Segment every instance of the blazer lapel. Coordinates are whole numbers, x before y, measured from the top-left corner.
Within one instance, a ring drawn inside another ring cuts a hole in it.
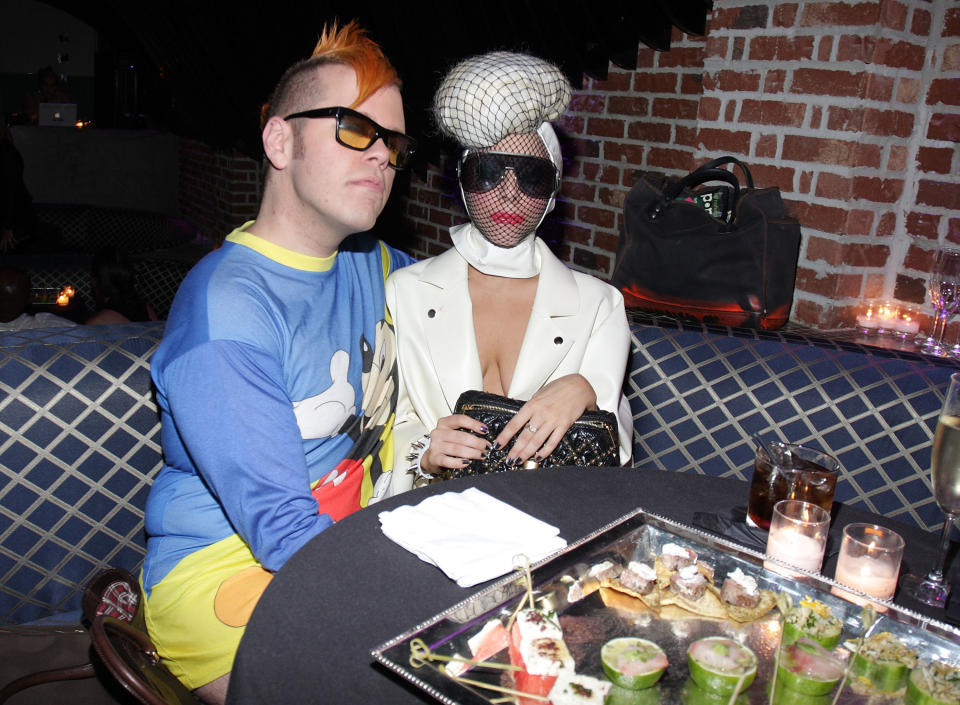
[[[423,328],[430,356],[443,394],[451,413],[461,392],[470,389],[482,389],[482,375],[475,337],[472,309],[467,282],[467,264],[455,250],[450,250],[431,261],[421,274],[418,290],[420,308],[419,315],[425,316]]]
[[[578,333],[576,315],[579,311],[579,291],[571,271],[548,252],[547,244],[538,239],[537,246],[541,251],[541,269],[536,296],[511,384],[509,395],[514,398],[528,399],[543,386],[570,350]]]

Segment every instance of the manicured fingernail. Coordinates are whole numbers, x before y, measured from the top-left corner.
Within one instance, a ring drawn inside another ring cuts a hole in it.
[[[494,446],[493,444],[489,444],[489,442],[486,446],[485,451],[489,452],[489,451],[493,450]]]
[[[466,466],[467,465],[469,465],[472,461],[469,459],[466,458],[462,459],[462,464]]]
[[[499,450],[501,447],[499,442],[494,442],[491,446],[490,450]]]
[[[481,429],[483,433],[487,433],[488,432],[488,428],[486,425],[482,425]]]

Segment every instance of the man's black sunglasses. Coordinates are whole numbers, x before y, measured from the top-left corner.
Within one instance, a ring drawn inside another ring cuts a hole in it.
[[[389,152],[389,165],[396,169],[405,169],[416,150],[416,141],[410,136],[384,128],[366,116],[349,108],[343,107],[330,107],[303,111],[288,115],[283,119],[337,117],[336,138],[341,145],[361,152],[369,149],[378,139],[382,139]]]

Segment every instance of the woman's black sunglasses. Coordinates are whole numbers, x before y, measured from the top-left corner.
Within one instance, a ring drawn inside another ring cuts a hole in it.
[[[362,151],[369,149],[378,139],[382,139],[388,149],[390,166],[399,170],[407,167],[416,149],[416,141],[410,136],[384,128],[366,116],[347,107],[331,107],[308,110],[288,115],[283,119],[336,117],[336,139],[342,145],[351,149]]]
[[[461,159],[458,169],[458,173],[462,187],[466,192],[485,193],[497,187],[503,179],[507,169],[513,170],[520,190],[530,197],[541,199],[550,199],[559,188],[559,172],[549,159],[525,155],[495,152],[471,152]]]

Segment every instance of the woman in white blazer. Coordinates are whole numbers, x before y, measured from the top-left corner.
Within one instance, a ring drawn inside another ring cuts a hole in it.
[[[562,165],[559,143],[549,122],[566,110],[571,90],[563,74],[551,64],[523,54],[497,52],[465,60],[453,68],[441,84],[434,107],[439,126],[465,146],[457,173],[470,222],[451,228],[452,250],[395,272],[387,281],[386,298],[396,334],[399,394],[394,430],[395,458],[389,494],[401,492],[446,469],[463,466],[517,436],[508,458],[520,463],[532,457],[546,457],[581,413],[598,407],[618,415],[621,462],[629,462],[632,444],[632,418],[622,388],[631,342],[621,292],[602,281],[567,268],[535,233],[555,199]],[[474,388],[528,401],[497,438],[487,438],[481,422],[452,412],[460,393]]]

